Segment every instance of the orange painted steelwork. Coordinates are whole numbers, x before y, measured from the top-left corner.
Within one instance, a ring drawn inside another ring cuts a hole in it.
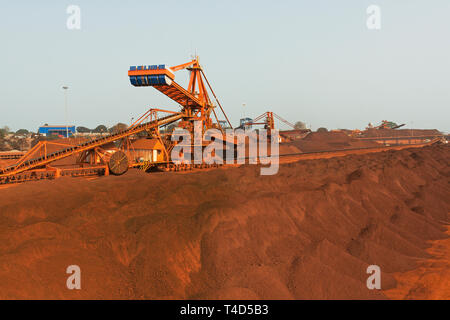
[[[295,126],[291,123],[280,116],[273,112],[268,111],[257,117],[250,122],[246,123],[246,125],[264,125],[265,129],[271,130],[275,129],[275,126],[274,117],[278,119],[280,121],[295,129]],[[262,122],[258,122],[262,120],[264,121]]]
[[[208,94],[207,85],[213,95],[223,114],[231,127],[232,126],[213,90],[200,65],[198,57],[189,62],[168,68],[174,72],[185,69],[191,71],[187,90],[174,81],[169,84],[154,85],[154,88],[158,90],[182,106],[182,112],[185,116],[180,126],[192,129],[192,121],[201,121],[203,131],[213,127],[211,113],[214,114],[218,126],[221,129],[217,115],[214,109],[216,107],[212,102]],[[166,69],[160,70],[131,70],[127,72],[129,76],[141,75],[160,74],[168,75],[170,72]],[[172,81],[175,78],[171,77]]]
[[[163,141],[159,133],[159,126],[182,120],[180,126],[193,130],[192,121],[201,121],[204,130],[213,127],[211,112],[216,118],[219,128],[220,126],[215,110],[215,106],[210,100],[205,82],[209,88],[231,127],[231,125],[200,65],[197,56],[193,61],[166,69],[153,69],[145,68],[141,70],[131,70],[127,73],[132,76],[145,75],[164,75],[173,80],[175,76],[173,72],[185,69],[190,70],[190,78],[188,87],[186,90],[174,81],[168,81],[169,85],[158,85],[154,87],[162,92],[182,106],[181,113],[158,109],[150,109],[136,121],[126,130],[90,141],[77,144],[70,144],[46,142],[40,142],[13,164],[4,168],[0,168],[0,183],[7,181],[26,181],[38,179],[38,177],[56,177],[63,175],[65,171],[78,175],[88,174],[92,171],[104,171],[104,174],[108,174],[108,162],[113,151],[122,150],[129,154],[129,137],[145,130],[163,144]],[[52,168],[51,163],[73,155],[78,155],[77,168]],[[51,153],[46,148],[51,145],[60,146],[61,150]],[[169,115],[158,119],[158,112],[171,113]],[[121,141],[121,147],[117,148],[111,145],[116,141]],[[164,154],[168,161],[168,149],[164,149]],[[109,150],[103,150],[106,145]]]
[[[134,134],[176,121],[184,117],[184,113],[174,113],[174,114],[144,123],[135,124],[126,130],[104,137],[76,145],[70,145],[66,148],[50,154],[48,154],[45,150],[47,143],[40,143],[33,148],[22,158],[14,164],[0,170],[0,178],[11,176],[30,170],[48,165],[52,162],[68,157],[72,155],[81,153],[85,151],[93,150],[104,145],[127,137]],[[37,152],[41,152],[44,148],[44,153],[35,158]]]

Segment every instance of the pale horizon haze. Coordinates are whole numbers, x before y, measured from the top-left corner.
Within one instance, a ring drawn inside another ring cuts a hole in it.
[[[152,87],[136,88],[131,85],[127,76],[128,66],[159,64],[174,66],[188,61],[197,53],[207,76],[233,124],[237,125],[242,116],[254,118],[266,111],[272,111],[291,122],[302,121],[314,130],[318,127],[364,129],[368,123],[378,124],[383,120],[405,123],[407,128],[437,129],[449,132],[450,98],[450,1],[387,0],[241,1],[86,1],[2,1],[0,12],[1,65],[0,82],[0,127],[7,125],[14,131],[23,128],[34,131],[42,124],[65,124],[63,84],[68,86],[69,124],[94,128],[100,124],[111,126],[119,122],[129,123],[150,108],[179,109],[176,103]],[[65,24],[69,15],[65,12],[69,5],[77,5],[81,10],[81,30],[69,30]],[[372,4],[381,8],[381,30],[368,30],[366,23],[369,16],[366,10]],[[178,71],[175,80],[185,85],[188,76],[187,71]]]

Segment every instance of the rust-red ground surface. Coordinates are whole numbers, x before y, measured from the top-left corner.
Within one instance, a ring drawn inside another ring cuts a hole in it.
[[[428,147],[281,164],[278,175],[260,176],[260,167],[250,165],[194,172],[144,173],[135,169],[120,177],[111,176],[92,179],[64,177],[56,180],[42,181],[2,187],[0,193],[0,299],[51,299],[106,299],[110,298],[129,299],[213,298],[224,299],[382,299],[449,298],[449,236],[448,231],[450,202],[449,171],[450,147],[438,145]],[[379,265],[382,271],[382,290],[368,290],[366,286],[366,267],[373,264]],[[67,290],[66,285],[66,267],[75,264],[81,267],[81,290]]]

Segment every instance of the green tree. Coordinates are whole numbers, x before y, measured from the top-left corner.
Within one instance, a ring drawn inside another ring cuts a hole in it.
[[[90,133],[92,130],[88,128],[82,126],[78,126],[76,129],[77,132],[80,133]]]
[[[117,123],[117,124],[107,130],[111,133],[114,134],[127,129],[129,127],[126,124],[122,123]]]
[[[0,128],[0,137],[3,137],[9,133],[10,131],[9,127],[5,126],[2,128]]]
[[[30,132],[26,129],[21,129],[17,130],[15,134],[18,135],[28,135],[29,133]]]
[[[96,133],[106,133],[108,130],[106,126],[104,125],[100,125],[98,126],[91,132]]]
[[[294,128],[298,130],[305,129],[306,129],[306,125],[305,123],[301,121],[297,121],[294,125]]]

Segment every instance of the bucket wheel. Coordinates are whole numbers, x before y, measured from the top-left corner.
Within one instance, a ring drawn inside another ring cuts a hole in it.
[[[128,159],[127,155],[122,151],[115,151],[111,156],[108,164],[110,172],[115,175],[121,175],[128,171],[129,166]]]

